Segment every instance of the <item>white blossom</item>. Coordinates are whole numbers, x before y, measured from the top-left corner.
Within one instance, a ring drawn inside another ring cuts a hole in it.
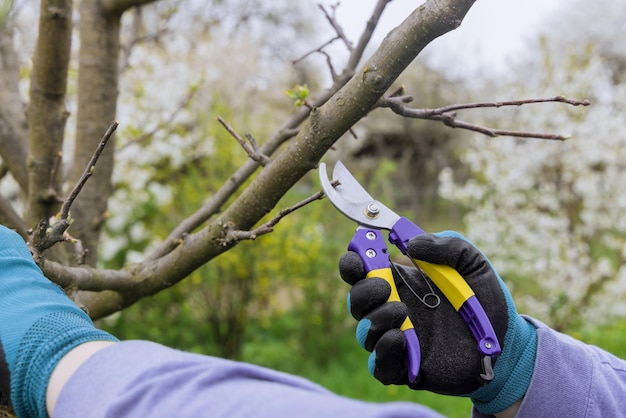
[[[565,55],[550,55],[557,60],[549,68],[534,67],[534,77],[524,87],[520,85],[507,86],[507,91],[526,97],[538,86],[546,86],[561,93],[576,92],[576,98],[591,98],[593,105],[585,109],[556,105],[525,106],[506,122],[521,129],[558,133],[571,132],[572,138],[565,142],[474,136],[462,159],[475,175],[463,184],[455,184],[452,170],[444,170],[440,176],[442,196],[462,203],[473,210],[466,217],[466,234],[490,258],[505,281],[509,283],[523,309],[557,326],[566,327],[575,324],[575,319],[583,319],[585,323],[606,321],[626,314],[623,301],[626,293],[626,117],[623,108],[626,101],[626,84],[616,83],[604,56],[597,51],[588,56],[568,59],[586,64],[569,67],[557,58]]]

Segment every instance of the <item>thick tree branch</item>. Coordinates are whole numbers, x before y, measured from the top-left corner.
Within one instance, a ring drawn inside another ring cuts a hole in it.
[[[313,168],[328,149],[361,118],[367,115],[400,74],[429,43],[445,33],[458,27],[474,0],[430,0],[416,10],[397,28],[388,35],[361,71],[334,94],[330,89],[327,97],[321,96],[322,105],[314,109],[293,142],[267,166],[259,174],[234,202],[218,217],[214,219],[204,228],[181,239],[185,230],[173,242],[168,240],[168,245],[178,245],[173,249],[165,246],[166,254],[159,258],[133,266],[131,281],[137,285],[132,293],[109,292],[102,294],[87,293],[81,295],[81,300],[91,311],[93,317],[98,318],[123,308],[148,295],[170,286],[186,277],[193,271],[218,255],[228,250],[234,243],[224,246],[221,240],[230,227],[245,231],[250,229],[269,212],[293,185]],[[282,129],[291,130],[295,128],[308,116],[308,110],[302,109]],[[247,176],[258,167],[258,163],[249,160],[236,172],[244,174],[236,182]],[[264,154],[271,155],[266,147],[277,147],[284,138],[280,132],[261,148]],[[63,271],[48,272],[45,262],[42,267],[46,273],[55,273],[55,280],[63,275]],[[67,277],[71,277],[72,269],[64,268]]]
[[[22,190],[28,191],[28,179],[26,167],[27,153],[25,136],[26,132],[17,132],[15,121],[6,118],[5,109],[10,109],[9,105],[5,106],[6,101],[1,98],[4,94],[0,93],[0,123],[0,156],[2,156],[3,162],[6,166],[13,177],[17,182]]]
[[[76,120],[76,136],[72,167],[69,173],[68,181],[72,184],[77,184],[90,160],[97,145],[110,122],[116,118],[118,91],[118,61],[120,53],[120,26],[121,14],[108,14],[103,11],[101,1],[82,1],[78,3],[80,18],[79,33],[82,45],[89,45],[79,49],[78,90]],[[97,260],[101,230],[106,216],[108,201],[113,188],[111,182],[114,160],[114,147],[106,147],[99,158],[99,167],[73,204],[72,215],[75,221],[72,228],[72,235],[81,240],[87,252],[85,263],[95,265]]]

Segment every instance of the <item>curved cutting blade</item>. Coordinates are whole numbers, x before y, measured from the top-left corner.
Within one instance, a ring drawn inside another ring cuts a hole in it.
[[[400,219],[400,216],[375,199],[363,188],[342,163],[339,160],[335,165],[333,172],[333,180],[340,183],[334,187],[328,178],[325,163],[321,163],[319,167],[319,174],[321,183],[323,190],[330,201],[339,211],[349,218],[355,221],[360,225],[381,229],[386,229],[390,230],[395,223]]]

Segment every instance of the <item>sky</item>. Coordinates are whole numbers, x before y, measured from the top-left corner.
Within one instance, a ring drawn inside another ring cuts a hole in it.
[[[564,7],[567,0],[477,0],[470,10],[459,28],[434,41],[426,50],[433,63],[438,67],[458,67],[464,70],[483,71],[486,67],[491,71],[503,71],[506,67],[506,63],[510,58],[520,54],[524,54],[528,44],[526,40],[540,33],[545,23],[560,7]],[[376,0],[342,0],[337,10],[337,18],[351,39],[357,39],[374,7]],[[393,0],[388,5],[374,36],[377,45],[388,31],[396,26],[423,1],[407,0]],[[325,5],[335,4],[337,0],[324,0],[319,3]]]

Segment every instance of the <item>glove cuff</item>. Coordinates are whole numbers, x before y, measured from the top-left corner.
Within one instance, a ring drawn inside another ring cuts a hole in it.
[[[515,324],[509,327],[509,331],[505,337],[504,350],[497,360],[494,368],[495,380],[471,393],[470,397],[476,409],[483,414],[488,415],[503,411],[523,397],[527,390],[533,373],[537,347],[537,332],[535,326],[519,315],[515,315]]]
[[[11,371],[11,396],[14,408],[17,416],[40,417],[47,417],[46,404],[46,392],[49,379],[54,369],[63,356],[80,344],[91,341],[118,341],[115,337],[103,331],[96,329],[87,315],[76,308],[75,311],[60,311],[49,314],[36,321],[25,334],[20,342],[14,366]]]

